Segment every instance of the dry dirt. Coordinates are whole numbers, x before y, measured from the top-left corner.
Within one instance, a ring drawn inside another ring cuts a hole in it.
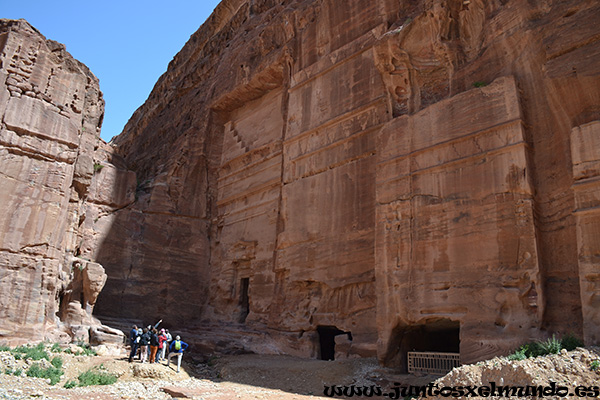
[[[0,352],[0,372],[4,372],[7,368],[24,370],[21,376],[0,374],[0,399],[12,399],[16,400],[33,398],[72,400],[84,398],[90,400],[135,399],[155,399],[166,400],[177,396],[208,400],[254,399],[273,400],[296,400],[320,398],[330,398],[323,396],[324,385],[387,385],[391,379],[424,384],[435,377],[394,376],[392,371],[380,368],[375,359],[356,359],[329,361],[303,359],[287,356],[259,355],[254,354],[205,358],[200,361],[188,354],[184,359],[181,372],[177,373],[172,363],[168,368],[165,364],[141,364],[138,360],[128,364],[125,353],[117,356],[80,356],[60,354],[63,359],[65,373],[57,385],[51,386],[46,379],[25,377],[24,372],[30,365],[22,361],[15,361],[8,352]],[[71,380],[76,380],[79,373],[95,368],[119,376],[118,383],[108,386],[93,386],[82,388],[65,389],[64,384]]]
[[[18,400],[23,399],[73,400],[152,399],[168,400],[174,397],[183,397],[208,400],[260,399],[265,400],[299,400],[319,398],[330,398],[323,395],[324,385],[377,385],[386,390],[398,382],[404,385],[425,385],[440,377],[424,376],[395,375],[394,371],[380,367],[374,359],[358,359],[327,361],[304,359],[287,356],[257,355],[253,354],[215,357],[200,361],[188,354],[184,359],[182,371],[177,373],[173,365],[128,363],[124,354],[116,356],[79,356],[60,354],[64,361],[65,374],[58,385],[50,386],[45,379],[0,374],[0,399]],[[568,353],[519,361],[508,361],[504,358],[497,358],[473,365],[461,366],[435,382],[444,386],[471,385],[485,385],[492,381],[509,385],[546,385],[550,380],[573,388],[577,385],[600,385],[600,376],[593,366],[600,362],[600,352],[596,349],[579,349]],[[80,373],[92,368],[99,368],[120,377],[114,385],[64,389],[64,383],[77,377]],[[0,368],[3,373],[7,368],[24,370],[28,367],[25,362],[12,359],[10,353],[0,351]]]

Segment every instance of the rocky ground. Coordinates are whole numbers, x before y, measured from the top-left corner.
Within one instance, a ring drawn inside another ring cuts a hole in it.
[[[359,359],[328,361],[301,359],[287,356],[245,355],[216,357],[200,360],[189,355],[185,357],[182,371],[177,373],[173,365],[128,363],[124,353],[98,356],[73,355],[61,353],[64,374],[56,385],[50,385],[47,379],[27,377],[24,372],[34,363],[49,365],[47,361],[16,360],[10,352],[0,352],[0,399],[53,399],[72,400],[153,399],[190,398],[208,400],[256,399],[269,400],[300,400],[312,398],[330,398],[323,395],[324,385],[377,385],[383,387],[385,393],[396,382],[406,385],[425,385],[437,378],[432,376],[419,376],[395,375],[393,371],[379,367],[375,359]],[[573,388],[579,385],[600,385],[600,377],[597,366],[600,361],[600,351],[596,349],[579,349],[571,352],[520,361],[509,361],[504,358],[497,358],[476,364],[460,367],[435,382],[443,386],[472,385],[485,385],[492,381],[509,385],[546,385],[551,381]],[[115,375],[119,378],[113,385],[64,388],[65,382],[76,381],[80,373],[91,369]],[[18,376],[13,375],[16,370],[24,371]]]

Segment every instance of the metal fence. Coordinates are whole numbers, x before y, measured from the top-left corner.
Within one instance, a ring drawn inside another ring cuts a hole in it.
[[[433,374],[444,375],[456,367],[460,366],[460,353],[421,352],[408,352],[408,372],[411,373],[419,372],[429,374]]]

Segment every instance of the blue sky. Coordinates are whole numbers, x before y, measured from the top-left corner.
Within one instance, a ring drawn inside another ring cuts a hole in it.
[[[103,1],[0,0],[0,18],[25,19],[48,38],[65,44],[67,50],[77,59],[87,65],[99,79],[106,104],[106,109],[101,135],[106,141],[119,134],[131,115],[147,98],[158,78],[166,71],[168,64],[189,38],[209,16],[219,2],[218,0],[174,1],[115,1],[111,0]]]

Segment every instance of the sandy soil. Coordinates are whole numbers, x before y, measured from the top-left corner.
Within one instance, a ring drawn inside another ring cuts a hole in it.
[[[51,387],[45,379],[0,374],[0,398],[15,399],[35,398],[72,400],[84,398],[89,400],[136,399],[156,399],[165,400],[177,397],[212,400],[254,399],[273,400],[299,400],[321,398],[331,398],[323,396],[325,385],[380,385],[384,387],[394,381],[425,383],[432,381],[435,377],[412,377],[404,375],[393,375],[393,371],[380,368],[375,359],[357,359],[334,361],[303,359],[288,356],[246,355],[215,357],[200,361],[187,354],[184,358],[181,372],[177,373],[174,366],[167,367],[164,363],[154,364],[128,363],[124,354],[117,356],[79,356],[60,354],[63,359],[65,374],[57,385]],[[78,375],[92,368],[99,369],[119,377],[117,384],[106,386],[94,386],[82,388],[65,389],[64,384],[71,380],[76,380]],[[25,371],[28,366],[25,362],[10,360],[10,353],[2,353],[0,371],[9,366],[12,370],[20,368]]]

